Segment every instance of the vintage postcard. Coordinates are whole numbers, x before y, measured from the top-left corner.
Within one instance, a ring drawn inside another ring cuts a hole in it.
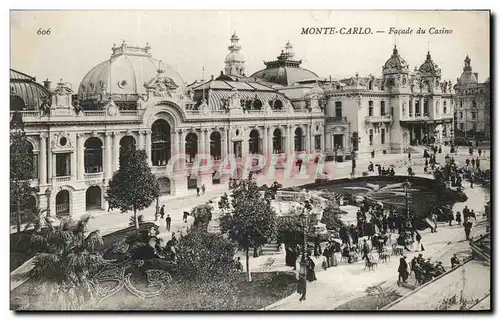
[[[491,310],[490,227],[491,162],[490,11],[324,11],[320,10],[94,11],[10,11],[10,309],[15,310],[144,310],[279,311],[283,310],[374,311]]]

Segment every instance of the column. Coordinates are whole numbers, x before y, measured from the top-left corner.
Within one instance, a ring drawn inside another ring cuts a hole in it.
[[[423,116],[424,114],[424,99],[422,96],[420,99],[420,115]]]
[[[47,165],[47,182],[48,184],[52,184],[53,180],[53,167],[52,163],[53,163],[52,153],[50,145],[49,146],[48,151],[46,155],[48,164]],[[48,138],[50,138],[49,136]]]
[[[321,152],[325,152],[325,137],[323,127],[320,126],[320,144]]]
[[[72,152],[70,156],[70,168],[71,180],[76,180],[77,176],[77,154],[76,150]]]
[[[118,170],[119,169],[119,165],[120,147],[120,141],[121,137],[119,132],[114,132],[113,135],[113,152],[114,156],[113,165],[113,172]]]
[[[179,131],[180,137],[179,143],[180,149],[180,153],[181,155],[185,155],[186,152],[185,147],[185,140],[186,136],[185,129],[180,129],[180,133]],[[185,167],[186,158],[180,162],[180,169],[184,169]]]
[[[143,132],[144,131],[140,130],[138,132],[138,150],[144,150],[144,137]]]
[[[227,139],[227,129],[225,128],[222,129],[221,140],[221,160],[224,160],[227,156],[228,152],[227,151],[228,148],[227,147],[228,140]]]
[[[112,132],[105,132],[105,147],[104,145],[105,150],[104,155],[105,159],[105,165],[104,170],[105,174],[105,178],[108,179],[112,177],[112,156],[113,158],[112,151],[112,144],[111,140],[112,136]]]
[[[292,137],[291,132],[291,126],[287,124],[286,129],[286,148],[285,152],[287,156],[288,155],[292,153],[291,144]]]
[[[78,180],[83,180],[84,178],[85,169],[84,164],[84,145],[85,139],[83,134],[81,133],[77,133],[77,151],[78,157],[77,155],[78,161]]]
[[[147,161],[149,166],[152,166],[151,151],[151,130],[147,130],[144,132],[145,136],[145,149],[147,156]]]
[[[304,139],[303,137],[304,143],[304,145],[303,146],[306,153],[309,153],[310,147],[309,149],[310,143],[310,137],[309,133],[310,129],[310,125],[306,124],[305,126]]]
[[[266,158],[270,154],[268,146],[268,127],[266,126],[263,127],[262,150],[263,154]]]
[[[206,138],[206,154],[210,154],[211,150],[210,149],[211,144],[210,141],[211,143],[210,137],[211,133],[210,129],[207,128],[205,132]]]
[[[249,153],[248,150],[249,146],[248,141],[248,131],[246,126],[245,126],[243,127],[242,128],[242,135],[243,139],[242,142],[242,158],[245,159],[246,159],[247,154]]]
[[[416,104],[415,98],[412,98],[411,101],[410,105],[412,117],[415,117],[415,102]]]
[[[52,165],[52,177],[56,177],[57,176],[56,163],[56,155],[57,154],[53,153],[51,155],[52,163],[51,161]]]
[[[228,154],[233,154],[234,156],[234,147],[233,142],[231,138],[232,134],[232,129],[230,126],[227,131],[227,138]]]
[[[39,185],[43,185],[47,184],[47,151],[46,142],[47,136],[45,133],[41,133],[40,136],[40,143],[39,164]]]
[[[272,126],[266,126],[266,131],[268,131],[268,151],[271,156],[274,152],[273,145],[273,139],[274,131]]]

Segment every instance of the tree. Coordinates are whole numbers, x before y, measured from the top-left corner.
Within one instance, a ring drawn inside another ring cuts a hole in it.
[[[190,280],[204,281],[228,275],[233,269],[233,259],[235,251],[234,245],[220,234],[212,234],[201,228],[193,228],[185,235],[180,238],[176,251],[178,263],[178,269],[183,277]]]
[[[30,240],[30,246],[39,252],[33,260],[33,267],[30,271],[30,277],[37,283],[41,284],[39,290],[35,290],[30,302],[30,307],[36,309],[77,309],[85,307],[92,299],[95,293],[92,284],[92,279],[101,269],[106,262],[97,251],[103,244],[102,239],[98,230],[91,232],[85,237],[84,233],[90,216],[85,214],[80,220],[74,221],[70,219],[61,221],[59,225],[53,224],[53,218],[45,217],[47,228],[33,234]]]
[[[122,213],[133,210],[135,223],[136,233],[139,228],[139,223],[137,215],[137,210],[142,210],[150,206],[155,199],[160,196],[160,188],[157,180],[151,170],[147,162],[147,156],[145,150],[137,150],[127,149],[120,156],[120,169],[114,173],[112,178],[109,182],[105,198],[109,203],[110,207],[119,209]]]
[[[205,230],[208,226],[208,225],[212,218],[212,211],[213,207],[208,203],[205,204],[196,206],[192,209],[191,214],[194,217],[193,228],[201,228]]]
[[[24,123],[22,119],[22,115],[19,111],[15,111],[10,124],[10,189],[11,203],[16,206],[16,216],[17,232],[21,232],[21,207],[29,201],[30,197],[38,189],[31,186],[31,180],[33,177],[33,158],[34,160],[32,145],[27,139],[24,129]]]
[[[249,178],[245,180],[235,180],[230,182],[230,188],[232,192],[231,200],[232,210],[223,210],[220,220],[221,229],[222,233],[225,233],[245,251],[246,259],[247,280],[251,282],[251,276],[249,268],[249,250],[263,245],[275,234],[276,220],[276,215],[267,199],[261,193],[254,179]]]
[[[320,222],[325,224],[327,229],[329,230],[333,230],[338,231],[343,224],[343,222],[340,217],[341,212],[339,207],[337,203],[333,200],[334,201],[330,200],[327,204],[324,210],[323,211],[323,215],[321,220],[322,221]]]

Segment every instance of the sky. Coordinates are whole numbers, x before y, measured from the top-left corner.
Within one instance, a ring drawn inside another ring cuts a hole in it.
[[[153,57],[173,67],[187,83],[202,78],[204,66],[204,79],[219,75],[224,68],[224,59],[228,51],[229,39],[235,30],[239,37],[243,55],[246,59],[246,74],[249,75],[265,67],[263,61],[275,60],[288,40],[293,44],[296,58],[304,61],[301,66],[314,72],[321,77],[344,78],[356,74],[381,76],[382,66],[392,53],[392,49],[395,43],[401,55],[407,62],[412,70],[424,63],[428,49],[433,59],[442,70],[443,80],[451,80],[454,84],[462,71],[465,56],[469,54],[473,71],[479,73],[479,80],[483,81],[489,76],[490,62],[490,22],[489,12],[455,11],[326,11],[320,10],[214,11],[11,11],[11,68],[36,77],[38,82],[49,79],[54,83],[62,79],[77,88],[85,75],[92,67],[109,58],[113,44],[120,44],[124,38],[129,45],[144,45],[149,43]],[[359,35],[324,34],[320,35],[301,35],[303,27],[335,27],[337,31],[353,27],[370,28],[373,34]],[[391,27],[398,29],[413,29],[413,34],[392,35],[388,33]],[[451,34],[428,34],[431,28],[452,30]],[[49,29],[51,35],[37,35],[37,31]],[[419,27],[426,30],[426,34],[415,34]]]

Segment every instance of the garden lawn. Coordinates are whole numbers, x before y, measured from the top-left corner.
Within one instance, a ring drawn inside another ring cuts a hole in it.
[[[102,301],[98,308],[93,310],[180,310],[184,311],[195,310],[258,310],[284,298],[296,291],[296,279],[294,273],[282,272],[270,272],[266,273],[252,273],[253,282],[247,282],[245,273],[236,274],[229,279],[201,283],[173,281],[169,286],[166,293],[157,297],[147,298],[141,301],[124,288],[120,291]],[[17,309],[23,301],[27,301],[28,296],[34,289],[33,283],[29,281],[11,292],[11,309]],[[134,272],[132,282],[137,289],[150,291],[154,288],[146,289],[147,283],[143,277],[138,275]]]

